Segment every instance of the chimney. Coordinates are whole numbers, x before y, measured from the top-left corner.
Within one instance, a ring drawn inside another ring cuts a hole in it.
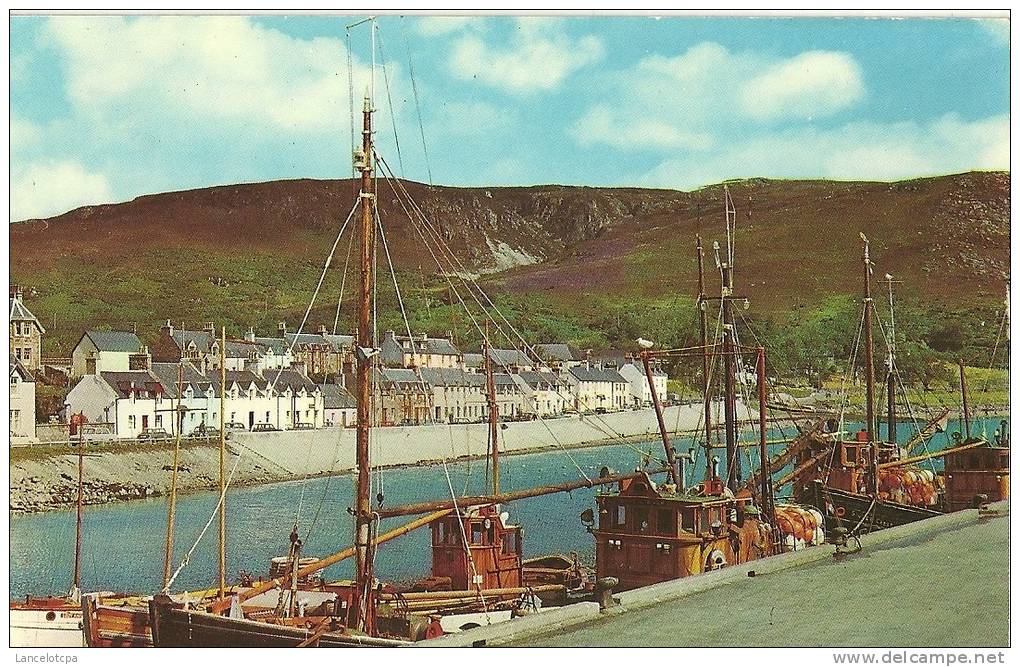
[[[211,322],[207,322],[204,326],[204,331],[207,332],[210,336],[215,337],[216,331],[215,324]]]
[[[174,328],[170,319],[167,319],[166,324],[161,328],[161,332],[165,333],[167,336],[172,338],[174,334]]]
[[[383,336],[384,340],[391,340],[395,341],[395,331],[391,330],[388,330],[384,332]]]
[[[244,337],[247,342],[255,342],[256,337],[254,327],[250,326],[246,333]]]
[[[278,333],[281,338],[286,336],[286,321],[279,321],[277,327]]]
[[[320,324],[318,329],[318,333],[321,335],[325,335],[329,333],[329,332],[325,324]]]
[[[17,285],[12,285],[10,288],[10,296],[17,302],[22,302],[23,298],[23,293],[21,287]]]
[[[129,369],[133,371],[146,371],[151,370],[151,355],[148,348],[146,346],[142,346],[138,352],[129,356]]]

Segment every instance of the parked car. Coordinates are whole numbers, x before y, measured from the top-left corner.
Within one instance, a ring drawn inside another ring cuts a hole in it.
[[[205,426],[201,426],[192,433],[193,437],[210,439],[219,438],[220,432],[218,428]]]
[[[293,425],[293,430],[311,430],[315,428],[313,423],[303,422],[298,422]],[[277,428],[273,430],[278,430]]]
[[[601,407],[596,407],[594,411],[595,414],[605,414],[608,412],[607,408],[603,407],[599,406]]]
[[[164,428],[145,428],[138,437],[138,441],[146,441],[146,442],[167,440],[170,437]]]
[[[270,423],[256,423],[251,427],[251,432],[274,432],[281,430]]]
[[[231,431],[244,431],[248,430],[246,426],[242,423],[238,422],[229,422],[224,425],[224,430],[228,432]]]

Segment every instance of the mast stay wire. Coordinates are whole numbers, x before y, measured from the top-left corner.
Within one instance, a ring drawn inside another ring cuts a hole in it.
[[[341,282],[333,328],[333,335],[337,335],[338,331],[338,324],[345,287],[348,271],[355,235],[351,234],[349,242]]]
[[[471,310],[450,278],[448,274],[452,273],[458,277],[462,284],[468,291],[478,306],[487,316],[491,318],[485,305],[481,303],[477,296],[472,289],[470,284],[464,277],[463,273],[456,271],[456,267],[452,266],[452,262],[449,257],[457,258],[448,247],[440,246],[437,242],[436,246],[451,265],[451,271],[447,271],[442,262],[433,250],[428,238],[426,238],[415,219],[408,211],[400,195],[392,186],[392,181],[390,185],[398,202],[404,210],[405,213],[436,262],[440,272],[448,283],[451,289],[464,308],[476,330],[484,337],[484,333],[474,316]],[[615,432],[606,424],[604,428],[598,424],[590,424],[612,439],[621,438],[621,434]],[[499,333],[518,351],[523,353],[520,349],[516,347],[508,334],[502,330],[498,321],[493,320],[493,323]],[[495,362],[509,372],[510,365],[496,358]],[[493,305],[492,307],[500,316],[505,321],[507,321],[504,315]],[[565,398],[564,394],[558,390],[554,390],[560,398]],[[477,289],[488,299],[484,292],[479,286],[475,285],[475,289]],[[542,421],[544,426],[549,429],[548,425],[539,416],[539,421]],[[435,238],[442,242],[440,237],[435,236],[435,231],[431,230]],[[392,178],[392,170],[386,165],[390,172]],[[406,193],[406,188],[404,191],[407,197],[411,196]],[[392,180],[400,184],[394,177]],[[537,355],[536,354],[532,348],[533,355]],[[385,162],[381,157],[380,161]]]
[[[458,290],[451,280],[440,259],[436,254],[428,240],[422,233],[413,216],[409,213],[400,196],[392,186],[392,178],[386,177],[396,197],[412,225],[419,234],[443,275],[449,284],[452,291],[460,302],[474,327],[484,338],[484,331]],[[561,448],[584,478],[591,482],[591,480],[567,449],[565,449],[551,428],[540,415],[536,415],[537,419],[549,432],[557,446]],[[510,366],[497,358],[495,362],[508,372]],[[487,312],[485,308],[475,296],[476,301],[483,312]],[[462,276],[459,276],[462,281],[468,287]],[[392,171],[386,166],[392,177]],[[498,323],[494,322],[495,326],[499,329]],[[380,162],[385,162],[380,158]]]
[[[474,281],[469,282],[464,278],[471,273],[453,252],[434,228],[420,208],[400,181],[393,174],[393,170],[380,155],[379,159],[389,173],[391,177],[401,188],[412,207],[416,212],[424,229],[426,229],[437,242],[437,246],[443,254],[452,259],[448,259],[453,271],[483,312],[488,312],[486,306],[482,304],[474,290],[478,291],[493,310],[524,345],[524,349],[518,348],[510,335],[504,332],[498,321],[493,320],[497,333],[507,340],[516,350],[524,353],[531,352],[531,358],[540,358],[537,352],[491,300],[481,287]],[[596,419],[603,422],[604,428],[595,427],[605,433],[610,434],[610,438],[621,439],[623,435],[615,431],[595,414]],[[402,207],[412,223],[415,224],[413,219],[408,213],[406,208],[401,201]],[[457,271],[453,261],[460,265],[460,271]],[[391,188],[400,201],[399,196],[391,184]],[[421,234],[423,241],[427,244],[428,240]],[[440,263],[440,271],[446,272]],[[586,419],[587,415],[582,415],[581,419]],[[563,393],[557,392],[563,398]],[[451,288],[456,290],[451,283]],[[449,277],[445,276],[449,282]],[[475,327],[478,328],[477,321]]]
[[[420,102],[416,81],[411,53],[406,35],[403,29],[403,17],[400,18],[399,28],[404,44],[408,62],[408,70],[415,104],[421,139],[428,180],[430,186],[434,185],[433,180],[425,135]]]

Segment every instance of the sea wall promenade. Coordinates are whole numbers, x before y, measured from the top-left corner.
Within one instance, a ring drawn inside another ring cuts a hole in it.
[[[232,486],[246,486],[351,471],[355,460],[355,429],[330,428],[314,430],[259,433],[229,433],[227,469],[233,471]],[[172,443],[110,443],[90,443],[84,463],[86,505],[162,496],[168,492],[172,462]],[[591,446],[615,442],[658,439],[658,428],[653,410],[645,409],[594,415],[574,415],[545,420],[507,423],[501,430],[501,452],[516,453]],[[420,465],[487,454],[487,423],[374,428],[371,441],[373,465],[388,466]],[[74,506],[77,492],[77,456],[65,445],[12,448],[10,471],[11,507],[12,512],[35,512]],[[218,482],[218,444],[190,441],[181,449],[178,488],[182,493],[215,488]],[[689,404],[664,408],[664,421],[673,433],[692,432],[701,425],[701,404]],[[741,403],[737,414],[742,420],[752,417]]]

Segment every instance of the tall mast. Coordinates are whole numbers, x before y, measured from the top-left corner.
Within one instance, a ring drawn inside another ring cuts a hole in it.
[[[872,325],[873,313],[873,301],[871,293],[871,268],[869,243],[866,237],[861,234],[864,244],[863,262],[864,266],[864,311],[866,378],[866,425],[867,439],[870,444],[870,465],[869,480],[870,492],[877,497],[878,489],[878,445],[875,430],[875,381]]]
[[[219,518],[218,563],[219,587],[219,598],[225,597],[226,580],[226,504],[225,457],[226,447],[225,443],[224,418],[226,382],[225,355],[225,325],[221,329],[220,360],[220,378],[221,382],[220,401],[220,431],[219,468],[219,487],[220,495]]]
[[[964,430],[965,438],[970,441],[971,435],[970,415],[965,375],[965,367],[962,357],[958,362],[963,412]]]
[[[484,357],[488,405],[489,409],[489,436],[491,451],[492,477],[492,493],[497,496],[500,492],[500,479],[498,433],[498,407],[495,395],[495,388],[489,340],[489,327],[487,319],[485,324]]]
[[[78,478],[76,512],[76,527],[73,582],[71,593],[72,598],[77,599],[80,594],[81,572],[82,534],[82,524],[84,497],[83,490],[83,476],[84,440],[80,425],[77,432],[78,442]]]
[[[896,341],[893,287],[893,279],[891,275],[887,274],[890,316],[889,334],[887,362],[887,388],[887,441],[894,444],[897,442],[896,393],[896,374],[895,353]]]
[[[767,401],[766,366],[766,354],[764,346],[758,346],[757,369],[759,409],[759,456],[760,460],[759,467],[761,503],[764,520],[770,524],[774,524],[774,500],[772,486],[771,470],[769,468],[769,455],[767,445],[767,420],[766,407]]]
[[[651,365],[651,353],[647,350],[642,350],[640,354],[643,363],[645,374],[649,387],[651,397],[657,420],[669,470],[669,477],[679,488],[683,488],[684,480],[680,479],[677,470],[675,452],[671,443],[664,419],[662,408],[654,382],[654,377]]]
[[[724,186],[727,245],[726,261],[721,264],[722,280],[721,296],[723,315],[723,348],[725,363],[725,420],[727,475],[727,488],[737,489],[741,480],[741,464],[736,445],[736,358],[735,331],[732,304],[733,293],[734,229],[736,214],[728,188]]]
[[[704,418],[704,425],[706,461],[711,459],[712,436],[711,393],[711,383],[710,354],[708,344],[708,322],[707,305],[704,278],[704,255],[701,236],[697,235],[698,293],[698,303],[702,352],[702,367]],[[709,468],[706,464],[706,476]]]
[[[360,205],[361,209],[360,239],[360,295],[358,309],[358,346],[363,350],[357,360],[356,395],[357,399],[356,456],[358,470],[355,513],[356,580],[355,615],[359,628],[369,633],[373,629],[369,601],[372,573],[369,550],[371,526],[369,451],[371,390],[371,372],[373,340],[371,325],[372,307],[372,295],[374,287],[375,206],[372,123],[372,101],[366,95],[363,108],[363,125],[361,154],[356,156],[355,166],[361,173]]]
[[[178,369],[177,394],[177,404],[175,412],[175,438],[171,479],[168,502],[167,526],[163,575],[163,588],[166,589],[170,580],[173,555],[175,520],[175,511],[178,475],[182,419],[181,418],[181,402],[183,379],[183,358],[179,360]]]

